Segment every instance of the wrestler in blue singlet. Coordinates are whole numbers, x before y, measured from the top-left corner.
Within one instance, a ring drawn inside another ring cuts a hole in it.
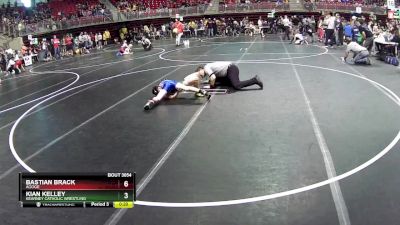
[[[165,80],[161,82],[159,86],[163,88],[162,89],[166,90],[168,94],[175,93],[177,91],[176,86],[176,85],[178,82],[179,81],[171,80]]]

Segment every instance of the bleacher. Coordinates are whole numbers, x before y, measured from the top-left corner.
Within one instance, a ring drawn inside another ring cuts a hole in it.
[[[59,0],[53,0],[48,3],[48,6],[51,10],[53,18],[54,17],[58,17],[61,15],[69,16],[70,15],[77,14],[79,11],[78,5],[84,5],[88,7],[89,10],[99,4],[99,0],[71,0],[67,1]]]
[[[317,1],[314,3],[309,2],[311,1],[307,1],[306,0],[305,5],[312,5],[312,7],[304,7],[310,10],[315,9],[321,10],[340,11],[351,11],[349,12],[356,11],[356,7],[360,7],[362,12],[373,12],[379,14],[385,14],[386,9],[385,4],[386,3],[381,0],[343,0],[342,2],[332,1],[323,1],[319,0],[321,1]]]
[[[175,1],[169,0],[149,0],[145,1],[131,0],[110,0],[110,1],[113,5],[121,10],[127,10],[127,9],[131,10],[133,5],[136,5],[138,9],[136,10],[139,10],[139,6],[143,6],[150,9],[169,8],[179,8],[183,6],[195,6],[201,4],[208,4],[210,0],[173,0]]]

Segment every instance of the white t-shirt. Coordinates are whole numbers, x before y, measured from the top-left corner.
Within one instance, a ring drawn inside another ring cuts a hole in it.
[[[258,22],[258,26],[261,27],[262,27],[262,23],[263,23],[261,19],[259,19]]]
[[[284,18],[282,21],[282,24],[285,26],[290,26],[290,20],[288,18]]]
[[[80,35],[78,38],[79,42],[83,43],[85,41],[84,36],[85,35]]]
[[[227,71],[228,67],[232,64],[232,62],[226,61],[221,61],[219,62],[209,63],[204,66],[204,69],[207,75],[211,76],[213,74],[217,77],[224,77],[227,75]]]
[[[364,47],[355,42],[350,42],[347,46],[346,52],[348,53],[351,52],[358,53],[362,51],[367,51],[367,48]]]
[[[327,24],[327,29],[335,29],[335,24],[336,18],[332,16],[329,18],[328,17]]]

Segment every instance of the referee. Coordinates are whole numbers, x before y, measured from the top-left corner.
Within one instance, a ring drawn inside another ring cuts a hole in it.
[[[231,86],[236,90],[240,90],[245,87],[257,84],[263,90],[263,83],[257,75],[252,78],[248,80],[240,81],[239,76],[239,69],[236,65],[231,62],[222,61],[220,62],[209,63],[203,66],[199,66],[196,71],[203,78],[206,74],[209,78],[210,87],[214,87],[217,83],[222,85]]]

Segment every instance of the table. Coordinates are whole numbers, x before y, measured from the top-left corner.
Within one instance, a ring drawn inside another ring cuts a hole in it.
[[[379,40],[375,39],[374,41],[375,49],[377,52],[377,54],[376,55],[380,57],[381,60],[384,60],[384,57],[387,55],[391,55],[398,56],[398,43],[396,42],[390,42],[383,40]]]

